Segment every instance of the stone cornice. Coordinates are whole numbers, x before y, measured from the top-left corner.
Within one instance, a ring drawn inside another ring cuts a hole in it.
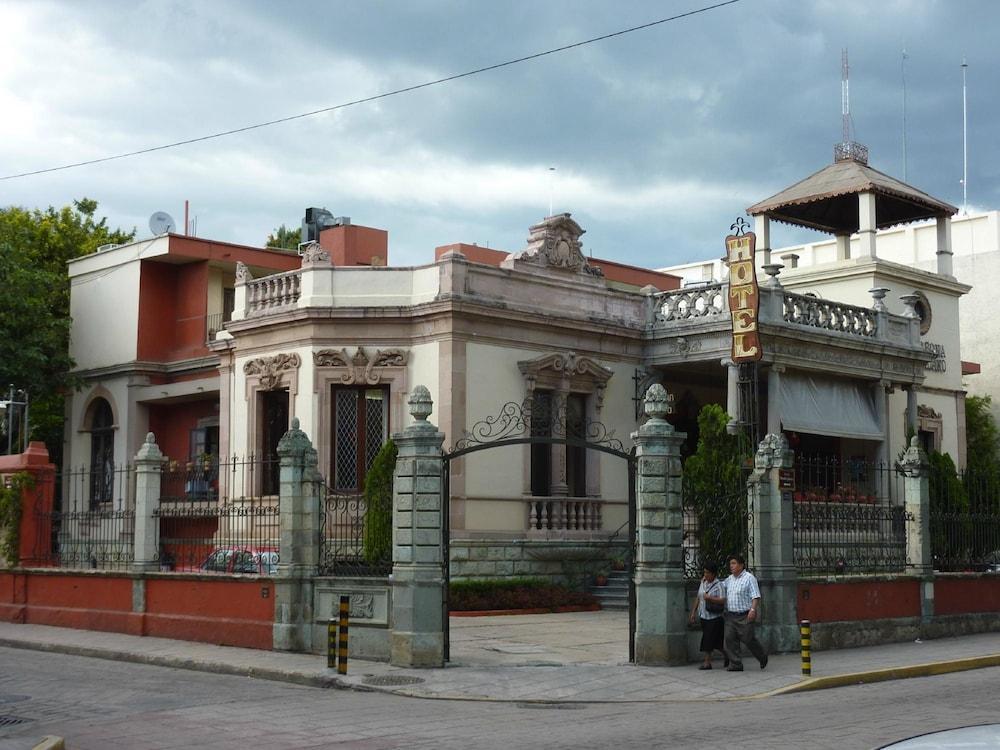
[[[220,361],[219,356],[214,355],[165,363],[136,360],[99,368],[81,369],[72,371],[77,375],[85,379],[91,379],[140,374],[176,375],[194,373],[205,370],[217,371]]]
[[[858,258],[851,261],[840,261],[811,266],[783,270],[779,279],[787,291],[796,292],[799,287],[817,283],[871,276],[889,277],[923,289],[929,289],[953,296],[960,296],[969,292],[972,287],[949,277],[883,259]]]

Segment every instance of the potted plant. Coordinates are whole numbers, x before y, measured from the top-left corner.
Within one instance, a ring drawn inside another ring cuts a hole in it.
[[[611,561],[611,571],[622,571],[626,570],[626,565],[624,559],[620,558],[613,558]]]
[[[608,582],[608,575],[604,572],[600,572],[595,577],[595,585],[599,587],[607,586]]]

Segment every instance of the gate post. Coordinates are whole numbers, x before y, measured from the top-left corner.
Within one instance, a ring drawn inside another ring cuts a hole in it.
[[[138,571],[158,570],[160,562],[158,544],[160,536],[159,531],[159,519],[156,515],[160,505],[163,454],[158,447],[153,432],[148,432],[144,442],[134,459],[136,477],[134,542],[133,551],[133,570]]]
[[[298,418],[293,418],[290,430],[283,435],[276,449],[280,459],[279,508],[279,561],[274,579],[275,603],[273,633],[273,649],[289,651],[310,651],[312,643],[312,578],[318,562],[319,546],[319,513],[316,489],[316,452],[307,436],[300,428]]]
[[[637,550],[635,572],[636,607],[635,663],[643,665],[683,664],[687,662],[686,603],[682,540],[683,516],[681,490],[680,446],[687,435],[677,432],[664,418],[668,412],[668,396],[662,385],[654,384],[647,391],[644,402],[645,414],[650,418],[631,437],[636,446],[637,465],[636,484]]]
[[[412,667],[444,667],[444,616],[443,537],[442,466],[441,447],[445,436],[426,420],[434,407],[427,387],[417,385],[408,401],[410,413],[415,421],[401,433],[392,436],[398,448],[393,487],[393,539],[392,612],[390,636],[390,663],[395,666]]]
[[[921,617],[927,619],[934,615],[934,584],[932,542],[930,530],[930,500],[927,456],[919,445],[918,437],[913,436],[899,466],[903,474],[904,508],[906,515],[906,573],[922,578],[921,595]]]
[[[754,469],[748,480],[748,510],[752,517],[753,543],[750,563],[759,582],[761,591],[763,616],[759,630],[761,639],[772,651],[785,652],[797,650],[801,644],[797,616],[797,598],[798,580],[794,562],[792,488],[782,488],[781,471],[792,469],[794,454],[783,435],[767,434],[760,444],[754,458]]]

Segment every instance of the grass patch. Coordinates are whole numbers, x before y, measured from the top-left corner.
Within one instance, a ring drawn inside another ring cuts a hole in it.
[[[532,609],[550,609],[569,606],[594,606],[598,599],[588,592],[579,591],[538,578],[519,577],[521,578],[465,580],[452,582],[449,591],[449,610],[454,611],[476,611]]]

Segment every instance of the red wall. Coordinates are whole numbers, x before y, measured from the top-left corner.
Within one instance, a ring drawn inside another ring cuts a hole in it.
[[[175,574],[152,574],[144,578],[124,574],[49,572],[36,571],[16,572],[0,571],[0,619],[9,622],[36,624],[161,637],[268,650],[273,646],[274,586],[270,579],[246,579]],[[133,611],[133,586],[145,584],[146,611]]]
[[[941,615],[986,612],[1000,612],[1000,576],[993,573],[960,578],[950,577],[938,577],[935,582],[935,614]]]
[[[330,253],[330,257],[334,266],[386,266],[388,259],[388,231],[357,225],[343,225],[322,230],[319,235],[319,244]]]
[[[140,282],[137,353],[138,359],[149,361],[167,361],[173,347],[175,323],[177,318],[175,289],[177,282],[177,266],[144,261],[141,263]],[[207,295],[207,289],[201,292]]]
[[[154,433],[157,443],[164,455],[181,463],[188,461],[190,449],[190,431],[196,427],[199,420],[207,417],[218,416],[218,400],[203,400],[199,401],[171,404],[150,404],[148,409],[149,421],[149,430]]]
[[[798,618],[818,622],[865,620],[917,616],[921,615],[920,598],[920,581],[916,579],[879,580],[828,583],[824,582],[798,582]]]

